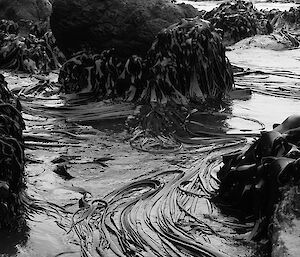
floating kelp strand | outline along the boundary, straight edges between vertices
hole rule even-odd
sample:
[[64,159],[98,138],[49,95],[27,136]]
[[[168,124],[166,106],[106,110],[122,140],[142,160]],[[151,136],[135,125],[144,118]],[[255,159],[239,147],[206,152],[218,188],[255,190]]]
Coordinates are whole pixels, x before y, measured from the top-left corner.
[[28,102],[23,100],[23,112],[30,114],[34,114],[41,117],[54,118],[64,120],[68,122],[75,122],[95,120],[100,120],[121,118],[125,118],[133,113],[133,105],[128,103],[114,103],[112,102],[108,103],[100,102],[94,103],[90,103],[85,105],[65,106],[64,107],[60,101],[57,102],[49,100],[44,101],[40,102]]
[[51,147],[55,148],[58,147],[81,147],[84,145],[80,144],[63,143],[59,143],[43,142],[45,143],[41,142],[33,142],[27,141],[25,144],[26,147],[46,147],[44,148]]
[[[271,72],[265,71],[254,71],[249,70],[242,72],[234,73],[234,76],[237,77],[249,75],[253,74],[264,75],[272,75],[284,77],[288,78],[292,78],[296,79],[300,78],[300,75],[290,71],[277,71],[275,70]],[[265,78],[267,78],[266,76]]]
[[[247,81],[246,83],[236,82],[237,86],[251,88],[252,91],[260,94],[267,95],[275,97],[278,97],[299,100],[300,98],[299,92],[296,88],[293,90],[292,91],[290,87],[288,87],[287,91],[284,92],[273,87],[269,87],[265,85],[267,83],[265,82],[261,84],[264,84],[264,87],[261,87],[257,88],[257,83],[256,86],[251,86]],[[278,83],[276,83],[276,87],[278,87]]]

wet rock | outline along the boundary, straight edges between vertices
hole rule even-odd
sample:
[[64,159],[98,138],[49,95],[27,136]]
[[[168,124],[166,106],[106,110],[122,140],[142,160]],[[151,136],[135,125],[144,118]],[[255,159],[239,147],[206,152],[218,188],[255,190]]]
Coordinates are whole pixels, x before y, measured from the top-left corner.
[[51,13],[52,7],[52,6],[49,0],[0,0],[0,18],[5,19],[17,21],[23,20],[28,20],[35,21],[44,20],[48,19]]
[[114,47],[120,56],[128,57],[133,54],[144,55],[150,47],[155,37],[160,30],[167,27],[185,17],[194,17],[198,15],[198,11],[190,5],[183,4],[179,5],[174,4],[167,0],[126,0],[122,1],[116,0],[55,0],[53,4],[53,11],[51,15],[51,27],[60,49],[68,56],[84,48],[90,48],[97,52]]

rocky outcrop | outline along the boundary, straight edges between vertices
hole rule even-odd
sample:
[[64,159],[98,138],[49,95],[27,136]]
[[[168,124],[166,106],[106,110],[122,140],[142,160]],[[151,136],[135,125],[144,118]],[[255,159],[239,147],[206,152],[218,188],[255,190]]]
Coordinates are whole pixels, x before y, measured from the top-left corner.
[[60,49],[68,56],[84,48],[91,49],[98,52],[114,47],[119,55],[127,57],[133,54],[145,55],[158,32],[185,17],[194,17],[198,15],[198,11],[190,5],[183,4],[177,5],[168,0],[100,0],[55,0],[53,4],[53,11],[51,15],[51,27]]
[[15,20],[13,21],[27,20],[34,21],[47,20],[51,14],[52,6],[49,0],[0,0],[0,18],[2,19]]

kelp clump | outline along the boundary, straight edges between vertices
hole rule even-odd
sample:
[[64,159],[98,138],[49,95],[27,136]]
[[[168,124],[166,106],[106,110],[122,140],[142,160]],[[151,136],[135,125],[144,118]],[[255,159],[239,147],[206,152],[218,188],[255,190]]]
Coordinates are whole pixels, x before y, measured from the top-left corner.
[[8,89],[4,76],[0,74],[0,151],[0,228],[6,228],[13,229],[18,228],[17,223],[21,221],[20,216],[22,216],[22,207],[20,194],[24,188],[24,144],[22,132],[25,126],[21,113],[21,106],[19,102],[11,93]]
[[223,156],[223,165],[218,174],[220,181],[220,187],[215,200],[224,211],[234,214],[243,221],[256,223],[249,237],[256,240],[267,237],[275,208],[280,198],[280,189],[285,186],[299,185],[300,177],[300,116],[295,115],[290,117],[272,131],[268,132],[263,132],[260,138],[249,147],[244,150],[240,150],[229,155]]
[[19,25],[11,21],[1,20],[0,23],[0,69],[12,69],[32,73],[46,73],[54,69],[58,69],[60,67],[60,63],[64,58],[62,54],[57,47],[51,31],[45,32],[44,24],[32,24],[29,31],[36,34],[29,34],[25,36],[21,36],[18,34],[19,30]]
[[185,105],[190,101],[203,102],[208,99],[220,99],[233,87],[233,76],[230,64],[225,55],[225,51],[220,38],[207,21],[197,18],[193,19],[185,19],[160,32],[145,58],[133,56],[126,60],[119,59],[113,50],[106,50],[99,54],[94,54],[83,52],[76,55],[65,63],[60,70],[59,81],[62,85],[62,92],[67,94],[76,93],[96,93],[99,99],[109,97],[113,91],[113,96],[123,97],[124,100],[157,103],[164,105],[170,100],[181,105]]
[[242,39],[253,36],[257,34],[267,34],[272,33],[273,29],[270,23],[266,17],[264,13],[259,11],[254,7],[252,2],[248,1],[236,0],[238,1],[228,1],[223,3],[209,12],[206,13],[203,18],[209,20],[215,28],[219,29],[222,35],[224,43],[228,45],[234,44]]

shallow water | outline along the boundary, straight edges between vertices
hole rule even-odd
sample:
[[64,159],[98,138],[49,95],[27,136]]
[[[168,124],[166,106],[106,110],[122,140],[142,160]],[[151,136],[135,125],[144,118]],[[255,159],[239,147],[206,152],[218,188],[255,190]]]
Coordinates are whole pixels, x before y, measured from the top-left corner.
[[[72,123],[66,123],[64,119],[47,117],[37,118],[43,114],[39,113],[34,115],[25,115],[27,132],[35,132],[40,136],[44,133],[49,137],[45,130],[53,129],[57,132],[51,134],[52,139],[63,144],[57,147],[44,145],[26,149],[26,156],[35,162],[28,162],[26,167],[28,194],[35,199],[41,200],[37,204],[44,207],[44,211],[38,212],[33,210],[30,216],[25,220],[28,227],[19,233],[0,235],[6,241],[0,240],[0,256],[81,256],[78,239],[72,230],[69,234],[70,220],[73,212],[78,209],[78,202],[84,192],[90,192],[96,199],[101,198],[116,189],[126,185],[141,178],[146,179],[156,177],[161,183],[173,179],[176,185],[176,172],[165,177],[158,176],[159,172],[171,170],[185,170],[186,181],[193,180],[193,176],[200,170],[206,171],[207,166],[214,172],[217,168],[218,158],[225,151],[239,147],[242,143],[227,149],[217,149],[218,145],[206,145],[198,146],[184,145],[180,152],[165,154],[153,154],[132,149],[128,141],[129,136],[124,129],[123,120],[82,123],[78,125]],[[274,51],[257,49],[228,51],[227,55],[232,64],[249,70],[269,72],[266,74],[252,74],[245,76],[236,77],[236,87],[252,88],[252,95],[230,101],[228,115],[220,115],[220,119],[213,120],[204,113],[201,121],[206,126],[220,126],[229,133],[252,133],[257,136],[263,128],[270,130],[273,124],[282,122],[287,116],[300,113],[299,93],[300,59],[299,49],[278,52]],[[232,238],[228,239],[232,230],[224,228],[219,224],[203,219],[222,234],[228,236],[227,240],[222,240],[218,237],[208,236],[214,248],[220,248],[233,256],[259,256],[251,251],[251,245],[240,244]],[[36,83],[36,78],[4,72],[11,88]],[[67,180],[53,171],[58,166],[51,161],[59,157],[63,157],[67,166],[67,172],[75,178]],[[195,208],[194,212],[209,212],[209,206],[205,200],[201,199],[198,203],[202,210]],[[197,226],[194,229],[194,237],[201,242],[206,240]],[[196,2],[203,8],[211,8],[220,2]],[[279,6],[285,9],[294,4],[276,4],[262,3],[257,6]],[[48,203],[54,203],[60,206],[65,206],[68,213],[63,213]],[[205,186],[207,190],[214,186],[213,179],[208,177]],[[195,205],[194,201],[184,197],[180,198],[185,205]],[[58,133],[62,131],[69,131],[78,137]],[[188,229],[188,225],[182,219],[180,227]],[[103,163],[94,162],[100,158],[108,158]],[[170,185],[168,194],[175,194],[174,189]],[[222,217],[226,220],[217,210],[213,208],[218,218]],[[149,202],[145,201],[142,206],[149,207]],[[57,76],[53,73],[51,79],[55,80]],[[153,204],[152,208],[163,208]],[[166,202],[170,203],[172,198],[167,198]],[[211,154],[205,153],[214,149]],[[209,167],[215,163],[217,167]],[[127,210],[130,216],[134,214]],[[143,256],[150,256],[143,252]],[[121,211],[116,208],[116,213]],[[208,175],[202,174],[204,178]]]

